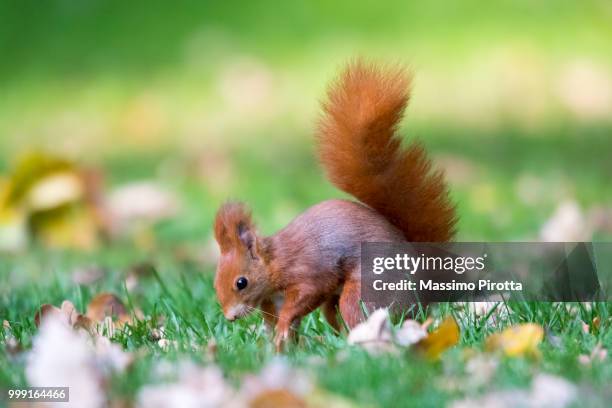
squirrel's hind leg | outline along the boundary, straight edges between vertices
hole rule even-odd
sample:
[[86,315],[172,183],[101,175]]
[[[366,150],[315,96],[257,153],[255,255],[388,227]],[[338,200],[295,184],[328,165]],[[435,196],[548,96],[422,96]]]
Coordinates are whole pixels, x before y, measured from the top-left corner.
[[341,315],[345,323],[350,329],[354,327],[359,323],[364,320],[364,316],[360,304],[361,291],[360,289],[361,283],[359,277],[353,277],[346,280],[343,286],[339,301],[339,306]]
[[339,295],[335,295],[326,301],[325,301],[321,308],[324,315],[328,323],[333,327],[336,332],[340,332],[342,327],[339,321],[337,316],[339,307]]

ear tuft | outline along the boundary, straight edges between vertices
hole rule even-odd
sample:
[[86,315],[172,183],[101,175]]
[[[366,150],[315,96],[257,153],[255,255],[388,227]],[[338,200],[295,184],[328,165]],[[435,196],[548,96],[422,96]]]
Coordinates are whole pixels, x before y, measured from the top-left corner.
[[254,227],[252,223],[250,210],[243,203],[235,202],[228,202],[220,207],[215,218],[215,237],[220,247],[222,252],[241,246],[251,251],[255,241],[255,236]]

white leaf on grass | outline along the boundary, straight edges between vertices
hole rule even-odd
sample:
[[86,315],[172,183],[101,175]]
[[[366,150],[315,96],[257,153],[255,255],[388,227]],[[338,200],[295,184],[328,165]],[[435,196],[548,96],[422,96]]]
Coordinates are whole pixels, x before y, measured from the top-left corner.
[[110,215],[113,233],[120,234],[128,232],[132,228],[134,223],[143,222],[151,223],[174,216],[178,212],[179,208],[178,198],[174,194],[155,183],[150,181],[144,181],[127,184],[114,190],[109,196],[107,202],[108,211]]
[[418,322],[413,320],[405,320],[400,329],[395,333],[395,338],[397,343],[401,346],[407,347],[417,343],[428,336],[426,328]]
[[39,330],[33,341],[33,347],[27,357],[25,374],[30,385],[38,387],[63,386],[70,387],[70,402],[60,406],[75,407],[99,407],[107,405],[103,386],[111,373],[124,371],[132,360],[132,356],[124,351],[117,345],[112,343],[106,338],[99,336],[93,337],[82,330],[74,331],[61,315],[52,314],[42,319]]
[[292,368],[286,359],[280,358],[275,358],[262,369],[258,375],[252,375],[245,377],[242,386],[241,393],[252,398],[263,391],[268,390],[279,390],[281,389],[289,391],[299,396],[304,397],[313,390],[313,385],[310,379],[306,374],[299,370]]
[[102,378],[96,367],[95,354],[84,336],[73,331],[67,324],[51,316],[43,319],[39,332],[33,340],[33,347],[27,359],[26,370],[26,376],[30,385],[37,387],[65,386],[70,387],[70,401],[64,406],[73,407],[101,407],[105,405],[105,397],[101,385]]
[[572,201],[566,201],[558,206],[551,218],[544,224],[540,232],[540,241],[547,242],[576,242],[589,241],[591,237],[592,233],[591,229],[588,225],[585,217],[577,203]]
[[109,338],[101,336],[97,336],[95,339],[95,350],[97,366],[105,376],[109,375],[113,372],[124,372],[134,360],[134,358],[132,354],[124,352],[120,346],[111,342]]
[[[240,406],[235,403],[235,394],[232,389],[226,382],[220,369],[215,366],[202,367],[190,362],[184,361],[179,364],[178,377],[175,382],[144,386],[140,391],[137,398],[137,407],[144,408],[162,408],[171,407],[192,408],[225,407]],[[165,370],[172,369],[166,366]]]
[[496,372],[499,364],[499,359],[495,356],[479,354],[466,362],[467,385],[472,388],[478,388],[487,384],[489,384]]
[[578,391],[576,386],[563,378],[547,374],[540,373],[534,378],[530,390],[523,390],[515,389],[498,391],[494,391],[477,398],[467,398],[459,401],[455,401],[451,406],[453,408],[474,408],[478,407],[512,408],[516,407],[531,408],[561,408],[566,407],[573,403],[577,397]]
[[366,321],[359,324],[350,331],[347,340],[349,345],[358,345],[370,352],[375,353],[387,351],[392,351],[396,348],[393,343],[393,335],[389,319],[389,313],[387,309],[378,309],[370,315]]
[[577,387],[565,379],[560,377],[542,373],[537,375],[533,380],[530,398],[532,407],[565,407],[570,405],[575,399],[577,395]]

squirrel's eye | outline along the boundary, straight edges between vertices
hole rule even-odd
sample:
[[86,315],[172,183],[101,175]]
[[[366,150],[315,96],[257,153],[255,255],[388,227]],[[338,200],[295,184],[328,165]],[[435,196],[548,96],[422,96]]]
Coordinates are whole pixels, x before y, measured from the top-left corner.
[[238,290],[241,290],[247,287],[248,281],[245,277],[239,277],[236,281],[236,286]]

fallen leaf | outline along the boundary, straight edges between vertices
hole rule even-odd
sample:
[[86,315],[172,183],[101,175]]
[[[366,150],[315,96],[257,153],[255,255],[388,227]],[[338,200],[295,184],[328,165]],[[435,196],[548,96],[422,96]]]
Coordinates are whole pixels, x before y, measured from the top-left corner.
[[359,406],[358,404],[353,401],[341,396],[329,392],[318,388],[306,396],[306,405],[310,408],[355,408]]
[[[65,300],[59,308],[49,304],[42,305],[40,309],[35,315],[35,323],[38,328],[47,317],[52,317],[56,318],[67,326],[76,329],[83,329],[94,337],[102,335],[113,337],[116,328],[121,328],[127,323],[131,323],[132,319],[120,299],[111,293],[103,293],[93,298],[90,303],[86,314],[84,315],[79,312],[70,301]],[[139,318],[143,318],[142,314],[139,310],[135,310],[134,314]]]
[[585,217],[577,203],[573,201],[566,201],[559,205],[552,216],[542,227],[540,234],[540,240],[544,242],[576,242],[589,241],[592,234],[591,228],[587,225],[587,221]]
[[159,347],[167,351],[168,350],[173,349],[178,347],[178,342],[175,340],[170,340],[166,338],[162,338],[157,341]]
[[134,357],[132,354],[124,352],[119,345],[111,342],[109,338],[101,336],[95,337],[95,354],[98,361],[98,368],[103,371],[103,375],[107,376],[115,372],[123,372],[133,363]]
[[583,321],[581,321],[581,325],[582,331],[584,334],[589,334],[590,330],[590,328],[588,324]]
[[81,200],[84,196],[85,187],[80,176],[74,171],[63,171],[50,174],[41,178],[34,183],[27,192],[24,202],[28,211],[44,211],[53,209],[71,203]]
[[587,216],[588,222],[589,224],[594,230],[599,231],[606,233],[612,233],[612,208],[608,208],[600,206],[596,206],[590,210]]
[[601,324],[601,320],[599,316],[597,316],[593,318],[592,322],[592,326],[594,330],[594,331],[598,332]]
[[450,405],[453,408],[474,408],[485,407],[508,408],[520,407],[527,408],[561,408],[569,406],[576,400],[578,393],[577,387],[565,379],[547,374],[538,374],[533,380],[530,390],[514,389],[495,391],[486,394],[476,398],[470,397],[454,402]]
[[438,359],[442,352],[458,343],[460,336],[459,328],[455,320],[449,315],[438,327],[438,328],[431,333],[417,344],[418,348],[426,355],[426,357],[433,360]]
[[105,276],[106,272],[103,268],[96,266],[83,266],[85,267],[80,267],[74,270],[72,274],[72,281],[77,284],[82,285],[90,285],[100,280]]
[[70,316],[65,314],[61,309],[54,306],[50,304],[43,304],[37,312],[34,317],[35,323],[38,328],[46,318],[52,317],[56,318],[68,325],[70,324]]
[[510,327],[500,333],[496,333],[491,335],[486,339],[485,343],[487,351],[502,351],[506,356],[513,357],[526,355],[539,356],[538,344],[542,341],[544,335],[544,331],[542,327],[533,323],[527,323]]
[[9,252],[18,252],[26,248],[28,242],[26,216],[24,211],[12,205],[7,201],[11,190],[11,185],[10,181],[0,178],[0,251]]
[[531,406],[536,407],[565,407],[571,405],[576,398],[578,391],[577,387],[564,378],[547,374],[540,373],[533,379],[530,398]]
[[475,389],[483,386],[491,382],[496,372],[499,365],[499,361],[496,357],[489,355],[478,354],[466,362],[466,369],[467,379],[466,377],[467,384],[470,388]]
[[116,318],[119,323],[123,324],[131,321],[131,317],[129,316],[125,307],[121,300],[115,295],[111,293],[101,293],[92,299],[87,308],[86,316],[94,322],[103,322],[106,317]]
[[104,407],[107,402],[103,386],[110,373],[124,369],[128,358],[118,345],[108,343],[104,344],[104,340],[92,337],[81,331],[74,331],[66,324],[65,317],[56,313],[44,317],[38,332],[33,339],[33,346],[27,357],[25,372],[29,385],[37,387],[47,387],[51,384],[59,384],[70,387],[70,402],[65,405],[69,407]]
[[[191,362],[184,361],[178,364],[178,378],[171,383],[148,385],[141,388],[137,397],[137,406],[141,408],[192,407],[221,407],[244,406],[244,404],[238,405],[234,404],[236,396],[231,386],[227,384],[220,369],[215,366],[200,367]],[[163,371],[172,371],[175,367],[165,367]],[[156,367],[157,371],[161,371],[161,367]]]
[[417,343],[428,336],[426,325],[422,325],[416,321],[412,320],[405,320],[400,329],[395,333],[395,340],[400,346],[407,347]]
[[[0,207],[0,213],[9,211],[10,217],[5,214],[4,218],[11,222],[0,222],[0,243],[5,246],[1,241],[11,241],[11,246],[17,246],[16,241],[28,243],[33,238],[47,246],[63,248],[92,249],[98,244],[98,233],[103,228],[97,216],[98,203],[91,198],[100,194],[99,190],[93,194],[93,190],[101,189],[100,185],[90,185],[86,170],[81,168],[71,161],[43,153],[36,152],[25,155],[19,159],[11,172],[7,192],[0,192],[3,203]],[[28,226],[25,230],[19,227],[21,222]]]
[[265,403],[275,404],[269,406],[274,407],[283,405],[275,405],[283,402],[295,404],[300,403],[304,405],[289,405],[292,406],[306,406],[304,400],[314,389],[313,383],[307,375],[301,371],[291,367],[285,358],[275,358],[269,363],[256,375],[245,376],[240,392],[243,400],[248,401],[250,406],[255,402],[259,408],[265,406]]
[[396,350],[393,343],[393,335],[389,319],[389,314],[387,309],[378,309],[371,314],[366,321],[361,323],[356,326],[349,332],[347,342],[351,345],[358,345],[373,353]]
[[270,390],[266,390],[260,393],[248,403],[250,408],[306,408],[307,406],[305,400],[286,389],[274,389]]
[[179,201],[176,196],[153,181],[144,181],[128,184],[120,187],[110,193],[106,204],[111,221],[111,232],[115,235],[124,235],[133,232],[136,225],[144,223],[152,223],[175,216],[179,209]]
[[77,205],[35,213],[30,215],[30,223],[32,231],[36,239],[48,247],[57,248],[73,248],[83,250],[91,250],[97,247],[99,243],[99,228],[96,222],[94,215],[89,207],[82,205]]

